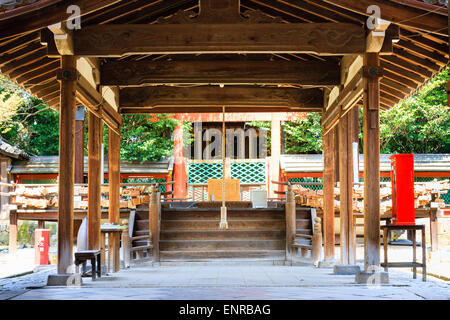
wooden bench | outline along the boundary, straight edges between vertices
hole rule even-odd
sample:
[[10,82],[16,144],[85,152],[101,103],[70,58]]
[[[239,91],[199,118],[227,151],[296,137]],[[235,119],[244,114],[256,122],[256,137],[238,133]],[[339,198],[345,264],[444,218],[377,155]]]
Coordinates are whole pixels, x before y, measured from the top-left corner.
[[101,251],[99,250],[85,250],[83,251],[79,251],[75,253],[75,261],[76,271],[78,274],[79,270],[79,265],[82,264],[82,275],[83,277],[86,273],[86,264],[87,260],[91,260],[92,270],[92,280],[96,280],[96,273],[100,279],[101,275]]

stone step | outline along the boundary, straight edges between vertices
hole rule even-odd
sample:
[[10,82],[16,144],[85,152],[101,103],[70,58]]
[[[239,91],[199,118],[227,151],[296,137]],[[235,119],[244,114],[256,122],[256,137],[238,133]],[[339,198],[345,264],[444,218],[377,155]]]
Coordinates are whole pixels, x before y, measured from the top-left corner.
[[225,250],[203,251],[160,251],[160,257],[161,261],[175,261],[179,260],[188,261],[204,261],[220,259],[257,259],[280,260],[285,258],[285,250]]
[[275,240],[258,240],[238,239],[202,240],[160,240],[160,250],[163,251],[207,251],[205,252],[220,250],[235,250],[239,251],[256,250],[283,250],[285,247],[285,241],[277,239]]
[[[260,219],[235,219],[233,220],[228,220],[228,230],[275,230],[273,229],[281,230],[285,229],[285,220],[265,219],[266,220]],[[193,230],[205,230],[218,229],[219,227],[220,219],[193,219],[185,220],[177,219],[175,220],[162,220],[161,225],[161,230],[175,230],[180,229],[184,230],[188,229]],[[300,223],[301,224],[297,224],[297,228],[302,228],[304,224]]]
[[202,239],[206,240],[223,239],[247,239],[249,240],[254,239],[268,239],[266,240],[275,239],[284,239],[285,235],[284,230],[245,230],[247,229],[239,230],[221,230],[217,228],[216,229],[204,230],[181,229],[171,230],[161,230],[160,239],[163,240],[195,240]]

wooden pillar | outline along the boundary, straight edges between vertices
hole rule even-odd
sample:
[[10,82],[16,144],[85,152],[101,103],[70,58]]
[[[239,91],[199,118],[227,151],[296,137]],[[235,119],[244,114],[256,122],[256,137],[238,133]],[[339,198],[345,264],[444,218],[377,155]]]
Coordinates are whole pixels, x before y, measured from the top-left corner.
[[[280,168],[281,146],[281,123],[280,116],[276,113],[271,113],[271,156],[270,177],[269,181],[280,181]],[[270,197],[274,198],[279,196],[274,191],[281,191],[281,185],[277,184],[272,184],[272,188],[270,188]]]
[[9,254],[15,254],[17,250],[17,237],[18,229],[17,222],[18,224],[17,213],[15,212],[11,212],[9,218],[10,219],[9,224]]
[[108,167],[109,189],[109,223],[119,223],[120,217],[120,146],[121,138],[119,134],[110,129],[109,131],[108,144]]
[[188,180],[185,163],[183,155],[183,128],[182,123],[174,128],[174,178],[175,182],[174,187],[174,198],[187,198],[187,184]]
[[379,267],[380,263],[380,163],[379,115],[380,95],[379,81],[380,66],[378,53],[366,53],[364,57],[364,89],[363,128],[364,140],[363,144],[364,150],[364,249],[364,264],[366,272],[370,266]]
[[329,261],[335,259],[335,245],[334,222],[335,217],[334,212],[334,200],[335,162],[335,130],[331,130],[323,136],[323,159],[324,163],[323,178],[324,208],[323,209],[323,227],[324,249],[324,260]]
[[102,120],[92,113],[89,113],[88,128],[88,216],[88,225],[87,229],[88,233],[87,245],[89,250],[97,250],[101,249],[101,233],[100,229],[101,221],[101,159],[102,131],[103,127]]
[[74,181],[76,184],[80,184],[84,183],[84,129],[85,117],[84,108],[85,107],[81,106],[76,108],[75,132],[75,174]]
[[352,203],[353,197],[353,149],[352,145],[354,137],[354,115],[352,110],[339,120],[339,170],[340,192],[340,240],[341,264],[355,264],[355,245],[354,234],[353,207]]
[[152,250],[153,258],[153,262],[159,262],[160,259],[159,254],[159,246],[160,224],[160,190],[152,186],[151,190],[149,208],[149,229],[151,234],[153,247]]
[[75,114],[76,76],[76,56],[61,56],[61,63],[62,72],[59,78],[61,80],[60,101],[59,129],[60,133],[59,138],[59,162],[58,205],[58,239],[57,270],[58,274],[63,274],[72,273],[71,269],[73,258],[73,211],[74,177],[74,160],[75,130]]
[[[350,189],[348,195],[350,203],[349,217],[348,224],[349,222],[348,234],[349,238],[348,243],[348,252],[349,264],[356,264],[356,237],[355,220],[353,212],[353,183],[355,179],[354,175],[353,164],[356,161],[353,158],[353,143],[359,143],[359,109],[357,105],[350,110],[348,114],[349,134],[349,152],[351,155],[351,161],[349,161],[349,173]],[[356,154],[357,173],[358,172],[356,180],[360,181],[359,180],[359,150]]]

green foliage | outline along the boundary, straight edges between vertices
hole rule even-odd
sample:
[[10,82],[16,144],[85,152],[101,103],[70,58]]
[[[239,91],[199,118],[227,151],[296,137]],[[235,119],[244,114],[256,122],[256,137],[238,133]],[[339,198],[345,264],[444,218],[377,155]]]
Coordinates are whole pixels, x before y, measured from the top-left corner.
[[58,113],[42,102],[42,100],[35,98],[19,87],[13,84],[3,76],[0,79],[0,112],[1,116],[0,129],[0,135],[14,145],[24,150],[28,153],[38,155],[58,155],[59,141],[59,118]]
[[449,79],[448,68],[447,68],[419,90],[415,95],[401,102],[391,109],[380,112],[380,144],[382,153],[450,153],[450,111],[447,105],[447,82]]
[[123,125],[121,131],[122,138],[121,149],[121,158],[130,161],[137,161],[141,162],[148,161],[157,161],[164,157],[170,156],[173,148],[173,138],[172,136],[173,130],[179,123],[177,120],[170,118],[168,114],[159,114],[154,116],[157,121],[146,115],[123,115]]
[[322,149],[322,142],[321,113],[308,113],[306,118],[301,120],[289,122],[285,122],[285,152],[288,154],[311,153],[321,153]]
[[[285,153],[289,154],[308,153],[321,153],[322,147],[322,138],[321,117],[321,113],[308,113],[305,119],[294,121],[286,121],[284,125],[284,131]],[[268,151],[270,154],[270,141],[271,123],[266,121],[255,121],[253,122],[247,122],[246,126],[261,128],[268,130]]]

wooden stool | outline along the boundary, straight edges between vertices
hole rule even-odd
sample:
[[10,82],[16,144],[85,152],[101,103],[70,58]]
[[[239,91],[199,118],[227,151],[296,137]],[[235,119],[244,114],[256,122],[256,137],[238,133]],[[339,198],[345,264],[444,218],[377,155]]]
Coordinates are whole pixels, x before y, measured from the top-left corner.
[[[413,267],[413,278],[416,279],[417,275],[417,267],[422,267],[423,281],[426,281],[426,250],[425,229],[425,225],[386,225],[380,227],[383,231],[384,262],[381,265],[387,273],[389,267]],[[388,233],[393,230],[412,230],[413,262],[396,262],[388,263]],[[422,233],[422,263],[416,263],[416,231],[421,229]]]
[[99,250],[86,250],[84,251],[79,251],[75,253],[75,263],[77,274],[79,270],[79,265],[81,264],[83,265],[82,270],[82,277],[86,272],[86,264],[87,260],[91,260],[92,270],[92,280],[96,280],[96,273],[100,279],[101,275],[101,251]]

